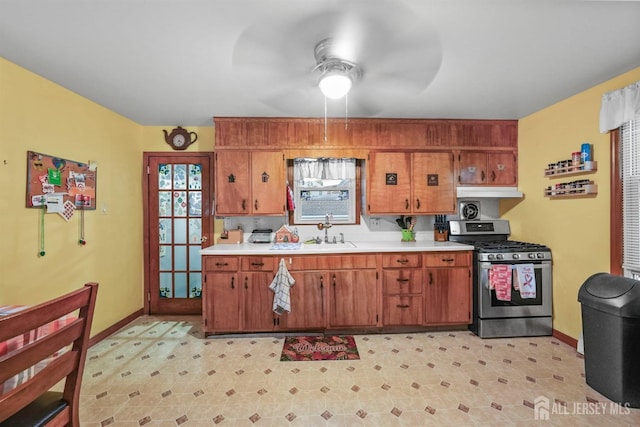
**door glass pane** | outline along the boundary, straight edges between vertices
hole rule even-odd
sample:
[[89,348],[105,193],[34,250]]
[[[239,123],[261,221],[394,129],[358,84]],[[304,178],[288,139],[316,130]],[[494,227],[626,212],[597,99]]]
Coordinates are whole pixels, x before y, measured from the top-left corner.
[[171,189],[171,166],[173,165],[167,164],[160,164],[158,170],[158,188],[162,190],[163,189]]
[[189,164],[189,190],[202,190],[202,173],[200,164]]
[[175,273],[174,276],[175,279],[174,298],[187,298],[187,273]]
[[187,225],[186,219],[182,218],[176,218],[174,221],[174,243],[182,244],[187,243],[187,234],[186,223]]
[[172,239],[172,234],[171,219],[159,219],[159,243],[171,243]]
[[175,164],[174,167],[174,189],[187,189],[187,170],[186,165],[182,164]]
[[189,248],[189,271],[201,271],[201,257],[200,252],[201,248],[200,246],[190,245]]
[[184,271],[187,270],[187,253],[186,246],[174,246],[174,270],[180,270]]
[[198,191],[189,191],[189,198],[188,207],[190,216],[201,216],[202,212],[202,192]]
[[160,245],[160,256],[159,269],[163,271],[168,271],[172,270],[172,247],[168,245]]
[[189,219],[189,243],[196,244],[200,245],[202,236],[202,231],[201,220],[199,217],[194,219]]
[[172,273],[160,273],[159,281],[160,289],[160,296],[164,298],[169,298],[173,296],[172,289]]
[[197,298],[201,297],[202,287],[201,277],[201,273],[189,273],[189,279],[190,297]]
[[186,208],[187,206],[186,191],[174,191],[173,196],[174,194],[174,216],[186,216],[187,213]]
[[172,201],[171,196],[172,193],[169,191],[160,191],[159,194],[159,216],[164,217],[171,216],[171,205]]

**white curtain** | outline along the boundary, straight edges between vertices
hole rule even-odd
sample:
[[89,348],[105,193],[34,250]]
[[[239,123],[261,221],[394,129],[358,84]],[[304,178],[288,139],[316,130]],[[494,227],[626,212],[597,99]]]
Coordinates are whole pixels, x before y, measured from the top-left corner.
[[294,162],[294,176],[296,181],[301,181],[306,178],[315,179],[325,179],[334,180],[355,179],[356,174],[355,159],[351,158],[340,159],[330,158],[309,159],[305,158],[297,158]]
[[624,88],[603,94],[600,115],[600,132],[605,133],[619,127],[624,123],[634,120],[640,119],[640,81],[639,81]]

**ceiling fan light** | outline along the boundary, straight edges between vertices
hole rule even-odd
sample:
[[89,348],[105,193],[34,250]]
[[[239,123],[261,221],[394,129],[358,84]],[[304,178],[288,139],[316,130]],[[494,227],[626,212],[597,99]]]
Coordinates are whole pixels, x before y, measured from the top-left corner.
[[345,96],[351,88],[352,84],[351,78],[342,72],[328,72],[321,77],[318,84],[321,91],[327,98],[334,99],[339,99]]

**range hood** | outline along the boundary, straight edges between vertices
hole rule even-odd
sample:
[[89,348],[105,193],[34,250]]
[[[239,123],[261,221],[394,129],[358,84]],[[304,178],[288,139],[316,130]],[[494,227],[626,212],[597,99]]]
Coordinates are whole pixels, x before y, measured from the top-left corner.
[[519,191],[517,187],[490,187],[486,186],[464,187],[459,186],[457,189],[457,198],[523,198],[523,193]]

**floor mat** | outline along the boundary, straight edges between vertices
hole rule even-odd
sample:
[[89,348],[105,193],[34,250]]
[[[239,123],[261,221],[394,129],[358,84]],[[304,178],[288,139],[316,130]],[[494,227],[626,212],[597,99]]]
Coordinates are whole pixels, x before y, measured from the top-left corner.
[[296,336],[286,337],[284,343],[280,359],[282,361],[299,361],[322,360],[353,360],[360,359],[354,336],[349,335],[345,336],[333,336]]

